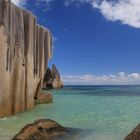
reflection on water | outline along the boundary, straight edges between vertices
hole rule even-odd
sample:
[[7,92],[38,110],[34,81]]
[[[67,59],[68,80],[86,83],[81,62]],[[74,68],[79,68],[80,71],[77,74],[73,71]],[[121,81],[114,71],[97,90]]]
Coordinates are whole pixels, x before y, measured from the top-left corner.
[[[74,128],[72,132],[76,132],[72,139],[89,140],[122,140],[140,121],[140,86],[68,86],[63,89],[59,90],[53,90],[54,96],[54,103],[47,105],[37,105],[34,109],[11,117],[0,119],[0,140],[9,140],[25,125],[32,122],[37,119],[44,118],[52,119],[64,126]],[[76,130],[80,130],[77,134]]]
[[94,132],[91,130],[87,130],[75,128],[67,128],[69,132],[68,133],[68,134],[64,136],[57,139],[58,140],[75,140],[84,139],[88,136]]

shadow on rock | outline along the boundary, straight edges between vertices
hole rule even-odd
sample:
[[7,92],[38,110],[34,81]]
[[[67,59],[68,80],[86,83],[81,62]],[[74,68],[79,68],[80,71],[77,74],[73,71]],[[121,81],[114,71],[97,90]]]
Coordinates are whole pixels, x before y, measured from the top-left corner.
[[140,124],[135,128],[133,130],[124,140],[140,140]]

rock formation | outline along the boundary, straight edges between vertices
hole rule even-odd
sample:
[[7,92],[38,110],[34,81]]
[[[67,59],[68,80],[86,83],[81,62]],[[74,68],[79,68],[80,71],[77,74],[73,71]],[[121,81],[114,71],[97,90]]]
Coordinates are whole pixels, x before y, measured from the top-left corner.
[[82,139],[91,133],[89,130],[87,131],[80,129],[70,128],[66,128],[62,126],[56,122],[52,120],[46,119],[40,119],[31,124],[29,124],[22,128],[21,131],[11,140],[73,140]]
[[68,130],[54,121],[45,119],[41,119],[43,120],[38,120],[33,123],[34,124],[29,124],[24,127],[12,140],[51,140],[62,137],[68,133]]
[[54,64],[52,67],[52,69],[48,68],[43,81],[44,81],[43,88],[46,89],[51,89],[62,88],[63,86],[63,84],[61,80],[59,72]]
[[0,117],[17,113],[24,110],[34,108],[34,98],[37,98],[40,92],[43,81],[44,75],[46,73],[48,60],[52,57],[52,39],[51,34],[48,30],[37,24],[36,17],[31,13],[14,5],[10,0],[0,0],[0,83]]
[[140,124],[135,128],[134,129],[124,140],[140,140]]
[[39,93],[38,97],[36,98],[35,99],[35,104],[41,104],[48,103],[46,104],[51,103],[53,102],[53,98],[51,93],[43,94],[45,93]]

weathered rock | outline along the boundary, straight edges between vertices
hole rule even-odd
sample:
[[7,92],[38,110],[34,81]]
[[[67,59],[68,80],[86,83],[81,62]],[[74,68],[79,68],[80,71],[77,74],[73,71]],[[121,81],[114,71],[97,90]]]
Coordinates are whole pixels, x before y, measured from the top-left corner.
[[42,120],[38,120],[33,123],[34,124],[29,124],[27,125],[23,128],[22,129],[12,140],[53,140],[53,139],[62,137],[68,133],[68,130],[54,121],[46,119],[40,119]]
[[48,68],[45,75],[43,82],[43,89],[53,89],[53,83],[52,85],[53,82],[52,73],[50,68],[48,66]]
[[44,84],[43,88],[46,89],[44,88],[49,89],[53,89],[62,88],[63,86],[63,82],[61,80],[59,72],[54,64],[52,67],[52,69],[48,68],[43,81],[44,81],[44,82],[43,86]]
[[53,97],[51,93],[46,93],[48,94],[44,93],[40,93],[36,99],[35,100],[35,104],[41,104],[48,103],[46,104],[51,103],[53,102]]
[[53,84],[53,88],[59,88],[63,87],[63,83],[62,83],[59,72],[54,64],[52,67],[52,72]]
[[52,40],[51,33],[46,29],[39,25],[37,25],[36,18],[33,14],[28,11],[21,9],[13,4],[10,0],[0,0],[0,82],[1,80],[0,88],[0,117],[17,113],[24,110],[34,108],[34,97],[37,97],[40,92],[43,81],[44,75],[46,73],[48,61],[51,57],[52,53]]
[[124,140],[140,140],[140,124],[135,128],[134,129]]

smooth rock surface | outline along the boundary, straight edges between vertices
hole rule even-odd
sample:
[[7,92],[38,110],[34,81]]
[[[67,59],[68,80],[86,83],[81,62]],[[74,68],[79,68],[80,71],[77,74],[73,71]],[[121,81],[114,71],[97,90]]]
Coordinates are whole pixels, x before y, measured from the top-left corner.
[[48,60],[52,57],[52,38],[51,34],[48,30],[37,24],[36,17],[31,13],[14,5],[10,0],[0,0],[0,82],[1,80],[0,89],[0,117],[1,117],[17,113],[18,112],[33,108],[34,106],[34,98],[38,96],[41,91],[41,87],[43,82],[43,79],[47,69]]
[[62,83],[61,78],[59,72],[54,64],[52,67],[52,69],[48,68],[43,81],[44,81],[43,88],[46,89],[53,89],[62,88],[63,86],[63,81]]
[[51,140],[62,137],[68,133],[68,130],[54,121],[53,120],[41,119],[42,120],[38,120],[33,123],[34,124],[29,124],[27,125],[23,128],[22,129],[12,140]]

